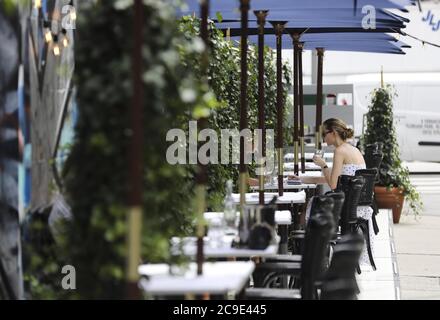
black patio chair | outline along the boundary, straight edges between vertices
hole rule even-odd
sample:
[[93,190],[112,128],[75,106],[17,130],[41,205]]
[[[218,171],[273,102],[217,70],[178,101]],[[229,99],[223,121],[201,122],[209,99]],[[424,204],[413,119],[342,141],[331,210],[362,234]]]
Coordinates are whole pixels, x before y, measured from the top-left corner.
[[362,189],[365,183],[365,179],[363,177],[359,177],[346,175],[341,175],[338,180],[337,189],[335,189],[339,192],[343,192],[345,196],[345,201],[341,213],[340,223],[341,229],[341,236],[351,232],[350,224],[357,222],[357,208],[359,204],[359,200],[361,195]]
[[370,144],[365,147],[364,158],[366,163],[366,167],[369,168],[380,168],[380,166],[383,156],[383,150],[382,152],[383,144],[381,143],[372,143],[374,144]]
[[[263,288],[249,288],[245,290],[245,295],[247,299],[319,299],[316,285],[323,275],[325,270],[325,260],[329,241],[335,229],[333,215],[330,210],[315,212],[308,221],[306,229],[304,247],[304,253],[300,262],[268,262],[257,264],[256,269],[264,272],[267,274],[262,282]],[[300,285],[300,289],[286,289],[270,288],[270,286],[279,281],[280,277],[289,276],[299,279]]]
[[[365,183],[362,188],[359,199],[358,204],[360,206],[367,206],[372,207],[373,203],[374,187],[377,174],[377,169],[362,169],[355,172],[355,177],[361,177],[364,179]],[[369,231],[369,220],[359,217],[357,217],[356,221],[351,221],[350,224],[352,232],[357,232],[361,230],[364,236],[366,242],[367,250],[371,266],[372,266],[375,271],[376,267],[372,253],[371,245],[371,241]]]
[[334,221],[336,226],[340,226],[340,222],[341,214],[345,199],[345,194],[342,192],[334,191],[330,191],[325,194],[328,197],[332,198],[334,203],[332,212],[333,212]]
[[[335,229],[330,241],[327,254],[325,259],[329,260],[332,254],[334,245],[335,245],[338,238],[338,229],[340,217],[345,197],[344,192],[330,191],[324,195],[311,198],[311,211],[310,215],[312,216],[317,212],[324,210],[331,210],[334,219]],[[265,262],[301,262],[302,259],[305,230],[297,230],[291,233],[291,240],[295,243],[297,254],[289,255],[277,255],[272,257],[266,258]],[[299,287],[298,281],[296,281],[293,287]],[[257,286],[262,286],[262,283],[257,281]],[[323,264],[328,265],[328,260]]]
[[334,249],[334,251],[330,265],[322,281],[320,298],[323,300],[355,300],[359,292],[359,288],[357,284],[355,275],[359,260],[364,244],[364,240],[362,236],[358,234],[348,234],[341,237]]
[[[324,210],[329,210],[333,212],[334,206],[334,202],[333,198],[325,195],[315,196],[310,199],[311,203],[310,212],[310,217],[312,216],[317,212]],[[290,240],[293,253],[301,255],[303,252],[303,246],[305,234],[305,230],[295,230],[290,233]]]
[[[366,169],[375,169],[379,170],[383,157],[382,147],[382,143],[376,143],[372,144],[366,145],[364,158],[366,163]],[[372,206],[373,210],[373,217],[372,219],[374,231],[376,235],[379,233],[379,229],[376,217],[378,213],[378,209],[376,200],[373,195],[373,202]]]
[[[362,231],[363,235],[368,246],[370,261],[374,267],[375,267],[371,252],[370,240],[369,237],[368,221],[357,217],[357,210],[366,181],[365,177],[361,176],[340,175],[338,182],[337,190],[345,193],[345,200],[341,215],[340,223],[341,227],[341,236],[355,232]],[[362,273],[358,265],[358,274]]]

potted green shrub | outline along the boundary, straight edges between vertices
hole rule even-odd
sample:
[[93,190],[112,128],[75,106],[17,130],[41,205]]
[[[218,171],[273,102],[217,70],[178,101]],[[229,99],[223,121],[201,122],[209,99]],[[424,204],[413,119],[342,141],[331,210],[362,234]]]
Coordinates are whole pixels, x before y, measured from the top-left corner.
[[420,196],[411,183],[409,177],[409,170],[403,166],[400,156],[394,123],[393,122],[393,97],[398,96],[391,85],[386,85],[373,91],[368,113],[366,115],[367,126],[363,138],[363,145],[378,143],[382,143],[383,159],[379,168],[379,177],[375,189],[376,200],[379,208],[385,208],[392,209],[393,213],[393,223],[399,223],[404,201],[406,198],[409,202],[409,207],[416,217],[420,214],[423,205],[420,199]]

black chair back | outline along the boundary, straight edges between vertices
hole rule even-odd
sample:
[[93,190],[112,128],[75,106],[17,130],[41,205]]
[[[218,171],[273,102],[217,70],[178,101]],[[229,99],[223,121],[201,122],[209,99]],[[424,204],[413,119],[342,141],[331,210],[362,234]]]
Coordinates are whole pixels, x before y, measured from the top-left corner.
[[355,274],[358,263],[363,247],[364,241],[362,236],[358,234],[349,234],[341,237],[340,241],[335,246],[330,266],[325,275],[321,289],[321,300],[351,300],[356,299],[356,295],[358,290]]
[[312,199],[312,204],[310,210],[310,216],[312,216],[318,212],[323,211],[333,211],[334,207],[334,199],[325,195],[320,195],[322,196],[314,196]]
[[371,206],[373,205],[374,197],[374,191],[375,181],[378,173],[377,169],[362,169],[356,171],[355,176],[361,176],[365,179],[365,183],[362,189],[359,201],[359,205],[366,205]]
[[383,154],[382,150],[383,144],[381,143],[373,143],[375,144],[370,144],[365,147],[365,152],[364,157],[366,164],[367,169],[374,168],[379,168],[383,158]]
[[345,199],[341,214],[340,224],[341,226],[341,234],[345,234],[349,232],[350,229],[349,224],[357,221],[357,209],[362,189],[365,183],[365,179],[361,176],[356,176],[342,175],[339,177],[337,190],[345,193]]
[[301,295],[302,299],[310,300],[316,298],[316,289],[315,285],[316,281],[322,277],[324,272],[324,263],[327,251],[328,245],[335,228],[332,212],[331,210],[322,210],[311,216],[307,223],[301,269]]
[[374,154],[366,154],[364,157],[366,165],[366,168],[370,169],[373,168],[379,168],[381,164],[383,157],[383,153],[376,153]]
[[339,226],[341,214],[345,198],[345,196],[344,192],[332,191],[330,191],[326,193],[327,196],[333,199],[334,203],[333,208],[333,214],[335,225],[335,226]]
[[383,147],[383,143],[381,142],[374,142],[376,143],[369,144],[365,146],[365,154],[370,153],[370,154],[377,153],[382,153]]

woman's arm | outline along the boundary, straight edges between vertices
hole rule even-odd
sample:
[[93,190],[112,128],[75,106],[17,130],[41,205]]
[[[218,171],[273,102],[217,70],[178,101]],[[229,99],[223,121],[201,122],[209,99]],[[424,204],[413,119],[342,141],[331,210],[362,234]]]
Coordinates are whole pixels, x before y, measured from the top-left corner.
[[300,179],[304,184],[323,184],[327,183],[325,177],[321,176],[301,176]]
[[323,172],[326,180],[329,186],[332,190],[336,189],[339,176],[341,175],[343,163],[343,155],[340,150],[336,149],[334,153],[332,169],[327,168],[323,169]]

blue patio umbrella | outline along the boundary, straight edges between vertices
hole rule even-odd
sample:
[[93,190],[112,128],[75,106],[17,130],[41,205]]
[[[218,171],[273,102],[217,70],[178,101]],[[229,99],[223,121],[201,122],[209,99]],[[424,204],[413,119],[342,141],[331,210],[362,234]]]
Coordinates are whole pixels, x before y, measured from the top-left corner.
[[[375,29],[365,29],[362,24],[362,21],[350,21],[338,20],[334,21],[314,20],[304,20],[302,21],[289,21],[285,24],[284,33],[302,33],[306,31],[309,33],[334,33],[347,32],[370,33],[378,33],[397,32],[401,29],[405,28],[405,24],[401,23],[376,23]],[[224,23],[216,23],[217,28],[229,32],[231,36],[236,36],[240,35],[241,29],[240,22],[226,22]],[[248,27],[248,35],[254,35],[258,34],[258,25],[254,22],[250,21]],[[264,28],[265,34],[275,34],[275,29],[269,26]],[[277,22],[281,22],[284,20],[269,20],[272,24],[276,24]]]
[[[393,51],[397,49],[401,51],[401,48],[410,48],[410,46],[403,42],[398,40],[389,34],[379,33],[366,34],[365,36],[361,33],[329,33],[327,38],[327,34],[305,34],[301,36],[301,42],[304,42],[304,50],[313,50],[317,48],[324,48],[331,51],[359,51],[368,50],[366,52],[376,52],[381,49]],[[282,49],[293,49],[293,42],[290,36],[283,34]],[[276,49],[276,36],[266,35],[265,40],[265,45]],[[249,36],[248,38],[249,42],[256,44],[258,43],[258,36]],[[239,40],[239,37],[232,37],[231,40]],[[391,53],[389,52],[378,52],[379,53]]]
[[[268,16],[268,20],[278,20],[295,21],[310,20],[314,21],[318,20],[329,21],[339,20],[356,21],[360,21],[365,18],[370,11],[364,11],[361,9],[357,9],[355,15],[351,9],[339,9],[335,8],[323,9],[292,9],[280,10],[270,8]],[[374,17],[377,22],[409,22],[409,19],[388,11],[382,8],[375,8]],[[221,14],[219,15],[212,13],[211,19],[215,21],[231,22],[241,20],[238,12],[217,12]],[[255,17],[251,15],[248,21],[256,21]],[[190,11],[189,12],[181,13],[181,15],[191,15]]]
[[[252,0],[250,3],[250,10],[284,10],[282,11],[298,9],[351,9],[352,11],[367,6],[373,6],[377,8],[398,9],[407,12],[406,6],[415,5],[416,1],[414,0],[332,0],[279,0],[275,1],[271,0]],[[231,13],[238,12],[240,5],[240,0],[210,0],[210,7],[211,13],[221,12],[222,13]],[[198,0],[186,0],[187,6],[186,10],[182,10],[182,13],[199,13],[199,4]]]
[[[304,42],[321,40],[330,39],[333,41],[346,41],[364,39],[364,40],[373,39],[378,40],[397,41],[397,39],[390,34],[382,33],[371,33],[353,32],[351,33],[324,33],[326,34],[318,33],[306,33],[302,34],[301,39]],[[266,39],[271,39],[276,37],[266,36]],[[287,37],[287,35],[283,35],[283,39]],[[250,39],[254,36],[251,36]]]

